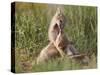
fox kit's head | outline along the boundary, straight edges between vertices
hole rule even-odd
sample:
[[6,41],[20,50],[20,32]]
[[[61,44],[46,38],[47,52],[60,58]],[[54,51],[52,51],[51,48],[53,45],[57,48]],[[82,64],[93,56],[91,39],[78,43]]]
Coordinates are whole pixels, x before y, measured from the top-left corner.
[[63,20],[64,15],[63,14],[60,8],[57,8],[56,12],[55,17],[60,20],[61,18]]
[[57,10],[55,16],[56,20],[60,23],[57,25],[61,25],[59,26],[62,30],[64,28],[65,22],[65,17],[62,12],[60,8],[57,8]]

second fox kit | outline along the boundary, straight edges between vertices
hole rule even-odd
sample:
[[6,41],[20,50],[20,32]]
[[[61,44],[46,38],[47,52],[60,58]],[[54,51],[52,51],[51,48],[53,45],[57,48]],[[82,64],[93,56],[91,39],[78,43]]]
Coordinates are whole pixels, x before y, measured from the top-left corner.
[[61,56],[63,57],[64,55],[64,53],[59,47],[56,43],[57,42],[55,42],[60,31],[61,30],[63,30],[65,23],[64,19],[65,20],[64,16],[59,8],[58,8],[55,15],[53,17],[50,24],[48,32],[48,36],[51,43],[52,42],[57,49]]
[[64,53],[70,56],[71,55],[75,55],[79,54],[79,53],[74,46],[69,40],[67,36],[65,35],[63,31],[60,31],[55,42],[58,47],[62,50],[64,51]]

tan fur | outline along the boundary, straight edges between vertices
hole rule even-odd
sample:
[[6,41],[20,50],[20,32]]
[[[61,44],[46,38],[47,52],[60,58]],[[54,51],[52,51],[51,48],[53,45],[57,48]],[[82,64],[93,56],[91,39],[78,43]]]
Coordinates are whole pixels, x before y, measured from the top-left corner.
[[53,43],[50,42],[43,50],[42,49],[37,59],[37,64],[45,62],[49,60],[49,59],[58,55],[58,52],[56,48],[53,44]]
[[56,42],[56,45],[68,55],[75,55],[79,53],[74,46],[69,40],[67,36],[65,35],[63,31],[60,31],[55,42]]
[[59,8],[58,8],[55,15],[53,17],[51,23],[49,27],[49,29],[48,33],[49,39],[54,45],[57,49],[61,56],[62,56],[63,58],[65,53],[63,51],[63,49],[62,51],[60,47],[59,49],[59,46],[55,43],[57,42],[55,42],[60,30],[63,30],[64,26],[64,17],[62,13]]
[[[61,12],[59,8],[56,12],[56,13],[53,17],[49,26],[48,33],[48,37],[50,41],[55,41],[57,36],[59,32],[59,27],[63,30],[65,24],[64,17],[64,16]],[[61,22],[62,20],[62,24]],[[60,26],[61,24],[61,28]]]
[[69,41],[66,37],[63,31],[60,31],[57,37],[55,43],[56,41],[56,45],[60,48],[63,48],[67,46],[69,43]]

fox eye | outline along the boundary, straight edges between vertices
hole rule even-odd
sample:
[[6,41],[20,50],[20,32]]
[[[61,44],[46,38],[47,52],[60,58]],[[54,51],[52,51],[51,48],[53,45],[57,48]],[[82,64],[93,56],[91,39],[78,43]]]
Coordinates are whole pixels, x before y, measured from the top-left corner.
[[62,20],[59,21],[62,23]]

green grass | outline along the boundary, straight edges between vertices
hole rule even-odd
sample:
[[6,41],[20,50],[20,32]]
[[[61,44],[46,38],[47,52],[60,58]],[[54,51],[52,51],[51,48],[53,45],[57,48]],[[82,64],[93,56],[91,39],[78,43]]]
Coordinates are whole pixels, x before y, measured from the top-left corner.
[[[16,61],[15,66],[16,72],[31,72],[47,71],[51,71],[66,70],[84,69],[92,68],[96,68],[97,64],[97,9],[96,7],[82,6],[78,6],[58,5],[52,5],[44,4],[46,5],[41,4],[35,5],[37,4],[27,3],[16,3],[15,22],[15,30],[16,28],[15,35],[15,53]],[[88,54],[90,58],[89,64],[85,67],[84,66],[84,65],[79,62],[78,62],[71,60],[68,58],[61,59],[60,57],[55,59],[51,59],[48,63],[38,65],[34,64],[37,56],[44,47],[49,43],[48,40],[48,32],[47,34],[49,24],[53,15],[55,14],[56,8],[57,7],[61,7],[63,10],[64,14],[66,18],[66,25],[64,30],[65,32],[74,43],[75,47],[79,50],[79,52]],[[29,61],[28,65],[33,64],[33,66],[31,66],[31,70],[27,68],[25,71],[24,71],[23,67],[21,63],[23,62],[27,62]]]

